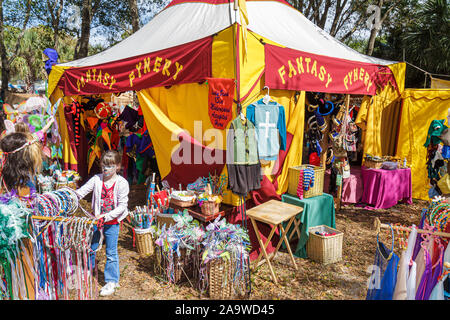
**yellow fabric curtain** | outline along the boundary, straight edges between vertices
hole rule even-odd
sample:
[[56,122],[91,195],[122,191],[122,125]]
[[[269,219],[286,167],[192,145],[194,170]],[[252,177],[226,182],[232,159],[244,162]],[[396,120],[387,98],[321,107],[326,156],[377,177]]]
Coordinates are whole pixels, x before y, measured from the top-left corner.
[[448,127],[447,118],[448,110],[450,106],[450,90],[418,89],[406,89],[402,95],[402,111],[399,131],[397,151],[396,155],[402,158],[406,158],[408,163],[411,167],[412,181],[412,197],[418,199],[429,200],[428,193],[430,186],[426,166],[426,161],[427,151],[424,145],[427,135],[429,126],[433,120],[438,120],[445,119]]
[[391,70],[394,76],[398,90],[390,83],[381,90],[377,89],[377,95],[373,96],[365,96],[363,100],[355,122],[362,130],[362,141],[364,154],[368,154],[376,156],[394,155],[395,151],[398,129],[399,118],[400,114],[401,94],[404,91],[406,64],[402,62],[394,64],[388,66]]
[[363,131],[363,146],[364,154],[368,154],[376,156],[394,155],[400,109],[401,97],[397,90],[389,84],[380,92],[374,96],[365,96],[363,100],[355,122]]
[[70,168],[79,164],[71,148],[70,144],[70,140],[68,132],[67,125],[65,118],[64,111],[63,102],[66,104],[71,104],[73,100],[79,100],[79,97],[68,97],[64,96],[62,90],[56,87],[55,86],[53,94],[50,98],[51,102],[56,103],[61,97],[61,103],[57,112],[56,117],[62,142],[62,152],[64,164]]

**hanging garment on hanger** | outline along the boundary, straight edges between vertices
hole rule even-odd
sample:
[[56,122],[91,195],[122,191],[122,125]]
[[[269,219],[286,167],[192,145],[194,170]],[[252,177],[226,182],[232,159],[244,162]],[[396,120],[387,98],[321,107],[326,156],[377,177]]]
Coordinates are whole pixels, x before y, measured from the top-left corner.
[[[417,265],[416,280],[416,294],[418,289],[418,288],[425,270],[426,264],[426,254],[430,255],[429,254],[428,252],[429,252],[428,248],[430,247],[430,243],[429,238],[426,238],[422,241],[420,249],[414,261],[415,261]],[[432,242],[431,245],[433,245]]]
[[[415,300],[424,300],[426,286],[430,283],[432,274],[432,263],[431,252],[429,249],[429,245],[425,244],[427,247],[423,248],[423,254],[419,253],[418,258],[417,256],[416,262],[418,266],[418,271],[416,281],[416,293]],[[424,266],[420,268],[419,270],[419,266]],[[425,262],[422,264],[422,260]],[[432,242],[432,240],[428,242]]]
[[262,98],[260,100],[248,106],[247,107],[247,119],[251,121],[255,126],[256,130],[258,145],[259,158],[268,161],[276,160],[278,157],[279,150],[286,150],[286,129],[285,110],[283,106],[274,101],[269,101],[266,105]]
[[441,240],[437,240],[439,241],[438,249],[439,247],[439,253],[437,261],[435,265],[433,265],[432,270],[432,275],[430,281],[426,286],[424,293],[423,300],[429,300],[429,298],[433,289],[437,283],[439,277],[442,273],[443,269],[443,265],[444,247],[440,241]]
[[445,300],[444,282],[449,280],[448,274],[447,274],[440,280],[437,283],[433,289],[430,295],[429,300]]
[[417,229],[415,225],[413,225],[410,233],[408,239],[408,244],[407,248],[403,252],[399,264],[399,269],[398,271],[396,285],[393,296],[393,300],[407,300],[407,284],[409,276],[410,263],[412,256],[413,251],[415,242],[417,235]]
[[[415,261],[418,254],[421,248],[421,246],[420,245],[423,240],[423,238],[422,234],[418,234],[415,242],[413,251],[412,260],[414,260]],[[418,229],[423,229],[424,224],[426,217],[426,213],[427,209],[423,209],[422,212],[421,220],[418,226]]]
[[366,300],[392,300],[397,276],[397,269],[399,258],[394,252],[394,233],[392,229],[392,245],[390,251],[381,241],[380,243],[377,235],[377,248],[373,265],[374,267],[372,271],[371,280],[367,294]]
[[231,121],[227,136],[227,143],[226,158],[228,174],[228,187],[233,193],[244,196],[249,192],[255,190],[260,189],[262,177],[261,174],[261,165],[259,161],[255,127],[251,121],[242,120],[240,116]]
[[410,267],[407,281],[406,286],[406,300],[415,300],[416,284],[416,279],[417,265],[415,261],[411,261],[411,267]]
[[397,277],[396,284],[393,295],[393,300],[406,300],[406,290],[407,292],[406,286],[409,273],[409,262],[406,257],[406,251],[405,249],[402,253],[399,263],[399,268],[397,273]]
[[127,105],[121,113],[118,119],[119,120],[126,122],[125,129],[130,130],[131,130],[138,121],[139,117],[139,115],[138,111],[134,109]]

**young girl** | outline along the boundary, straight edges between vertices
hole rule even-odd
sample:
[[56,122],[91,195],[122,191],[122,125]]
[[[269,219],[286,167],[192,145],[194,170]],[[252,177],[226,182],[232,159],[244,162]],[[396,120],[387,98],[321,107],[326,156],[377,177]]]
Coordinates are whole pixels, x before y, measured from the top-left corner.
[[[117,247],[120,223],[128,214],[128,200],[129,186],[128,181],[117,173],[120,168],[121,158],[117,151],[109,150],[102,154],[100,162],[102,173],[94,176],[84,185],[75,191],[81,199],[92,191],[92,208],[96,219],[103,219],[104,222],[103,231],[106,242],[106,257],[107,259],[104,271],[104,276],[106,284],[101,290],[100,295],[105,296],[113,294],[116,288],[119,287],[119,279],[120,275],[119,266],[119,260]],[[94,251],[98,249],[100,238],[100,230],[96,230],[92,240],[91,249]],[[95,252],[93,252],[90,257],[91,268],[95,267]]]

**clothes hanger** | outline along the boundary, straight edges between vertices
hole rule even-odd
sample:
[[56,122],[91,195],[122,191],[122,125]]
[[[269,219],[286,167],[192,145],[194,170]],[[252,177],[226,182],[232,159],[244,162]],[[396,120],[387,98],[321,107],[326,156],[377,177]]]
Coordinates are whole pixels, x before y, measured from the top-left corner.
[[262,99],[264,104],[267,104],[272,100],[270,94],[270,88],[268,86],[264,86],[263,90],[267,89],[267,93]]

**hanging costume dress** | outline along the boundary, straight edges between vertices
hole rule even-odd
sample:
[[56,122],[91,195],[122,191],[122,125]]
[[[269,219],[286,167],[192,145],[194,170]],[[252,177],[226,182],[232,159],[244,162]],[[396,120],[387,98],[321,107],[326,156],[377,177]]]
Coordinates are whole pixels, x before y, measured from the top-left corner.
[[392,246],[390,252],[388,249],[383,243],[379,241],[377,235],[377,247],[373,266],[374,266],[370,280],[371,280],[368,291],[367,290],[366,300],[392,300],[393,295],[396,283],[397,273],[397,266],[400,258],[394,253],[394,234],[392,229]]
[[255,127],[252,122],[237,117],[231,122],[227,136],[227,155],[228,185],[228,189],[238,195],[244,196],[249,192],[255,190],[260,189],[262,177],[261,172],[261,165],[259,161]]
[[395,288],[393,296],[393,300],[407,300],[408,282],[409,277],[410,279],[410,264],[417,235],[417,228],[413,224],[411,232],[408,238],[408,244],[407,248],[403,252],[399,264],[399,269],[397,275],[397,279]]

